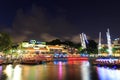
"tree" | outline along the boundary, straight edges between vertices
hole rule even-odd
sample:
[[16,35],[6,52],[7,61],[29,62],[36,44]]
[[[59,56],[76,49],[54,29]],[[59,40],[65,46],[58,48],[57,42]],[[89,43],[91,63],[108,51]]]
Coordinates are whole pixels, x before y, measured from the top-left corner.
[[98,53],[97,50],[97,43],[93,40],[88,40],[87,48],[87,52],[90,53],[98,54],[96,53]]
[[74,43],[70,41],[67,40],[62,43],[71,47],[74,47]]
[[11,45],[12,45],[12,41],[10,37],[7,33],[0,32],[0,51],[5,51],[9,49],[10,49]]
[[54,39],[56,40],[52,40],[51,42],[47,42],[48,45],[60,45],[61,43],[62,42],[58,39]]

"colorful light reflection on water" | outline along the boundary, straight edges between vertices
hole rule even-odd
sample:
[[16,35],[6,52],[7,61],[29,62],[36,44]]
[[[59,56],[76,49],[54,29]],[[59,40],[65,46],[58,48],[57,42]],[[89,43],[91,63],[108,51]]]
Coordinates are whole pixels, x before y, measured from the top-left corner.
[[103,67],[97,67],[98,77],[99,75],[99,80],[120,80],[120,70],[119,69],[115,69],[106,67],[107,68]]
[[90,80],[90,67],[89,62],[82,62],[81,69],[81,74],[82,80]]
[[5,72],[7,76],[7,80],[21,80],[21,69],[20,65],[16,65],[14,69],[13,66],[14,65],[9,64],[11,65],[7,65],[5,71],[3,72]]
[[105,67],[99,67],[91,66],[88,61],[66,61],[68,62],[64,61],[55,61],[53,62],[52,62],[45,64],[31,66],[27,65],[18,65],[14,66],[12,65],[8,65],[4,68],[4,72],[3,70],[3,66],[0,66],[0,76],[2,76],[2,70],[7,76],[7,78],[3,80],[120,80],[120,75],[119,77],[120,71],[119,69],[113,69]]
[[58,62],[59,66],[59,70],[58,71],[59,75],[58,73],[59,77],[59,80],[62,80],[62,62],[60,62],[62,61]]

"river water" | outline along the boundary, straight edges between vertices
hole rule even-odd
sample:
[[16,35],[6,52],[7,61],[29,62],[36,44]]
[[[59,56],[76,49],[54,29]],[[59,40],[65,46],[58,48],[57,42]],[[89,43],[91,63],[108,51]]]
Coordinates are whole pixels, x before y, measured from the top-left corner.
[[53,61],[55,62],[51,62],[38,65],[14,65],[8,64],[10,65],[4,65],[0,66],[0,80],[120,80],[120,70],[118,69],[109,68],[105,67],[100,67],[92,66],[88,63],[90,62],[84,61],[68,61],[70,62],[63,61],[65,62],[57,61]]

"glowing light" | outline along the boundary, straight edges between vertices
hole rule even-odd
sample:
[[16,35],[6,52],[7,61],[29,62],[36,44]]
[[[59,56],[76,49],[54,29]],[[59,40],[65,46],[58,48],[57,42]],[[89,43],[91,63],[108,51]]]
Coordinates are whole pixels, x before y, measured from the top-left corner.
[[33,48],[39,50],[39,47],[38,46],[34,46]]
[[21,53],[21,50],[16,51],[19,53]]
[[4,72],[5,72],[8,77],[7,76],[7,80],[21,80],[21,69],[20,65],[16,65],[14,69],[13,70],[13,65],[8,65],[5,70]]
[[80,33],[80,37],[82,48],[83,49],[87,48],[86,47],[85,39],[86,41],[85,34],[83,32],[81,35]]
[[120,70],[108,69],[110,68],[97,67],[97,71],[99,78],[99,80],[120,80],[120,75],[119,77],[120,71]]
[[109,55],[112,55],[112,50],[111,43],[111,39],[109,29],[107,29],[106,36],[107,34],[107,38],[108,48],[109,49],[108,52],[109,50]]
[[11,65],[7,65],[6,69],[5,70],[6,75],[8,76],[7,79],[8,80],[12,80],[13,70],[13,66]]
[[59,75],[59,80],[62,80],[62,62],[57,63],[59,64],[59,73],[58,71]]
[[101,31],[99,34],[99,39],[98,50],[98,55],[101,54]]
[[23,42],[22,45],[22,47],[28,47],[29,45],[29,43],[27,42]]
[[21,65],[16,65],[14,69],[13,78],[12,80],[21,80],[21,70],[22,70],[20,66]]
[[82,77],[82,80],[90,80],[90,73],[89,66],[87,62],[83,62],[81,66],[81,70],[82,74],[81,73]]
[[35,44],[36,42],[36,40],[30,40],[31,45],[32,44]]
[[62,64],[62,62],[60,61],[58,63],[60,67]]
[[0,78],[2,75],[2,66],[0,66]]
[[89,42],[88,42],[86,34],[84,34],[84,38],[88,45]]
[[58,61],[54,61],[54,64],[58,64]]
[[118,61],[118,59],[114,59],[108,58],[110,59],[96,59],[96,61],[104,62],[115,63],[113,62]]

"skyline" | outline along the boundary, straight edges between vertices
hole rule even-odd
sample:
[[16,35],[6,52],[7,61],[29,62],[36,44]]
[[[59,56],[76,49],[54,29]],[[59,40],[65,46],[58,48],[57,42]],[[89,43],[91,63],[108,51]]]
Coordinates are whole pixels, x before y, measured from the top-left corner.
[[0,1],[0,25],[1,31],[8,32],[13,38],[15,42],[19,42],[20,41],[34,39],[44,41],[49,41],[55,39],[66,39],[70,40],[74,42],[80,42],[79,35],[80,34],[83,32],[87,35],[88,38],[96,40],[99,38],[99,32],[102,32],[102,39],[106,40],[106,35],[107,27],[108,29],[109,27],[112,40],[120,36],[119,28],[120,24],[119,22],[120,20],[120,13],[119,9],[120,9],[119,1],[110,1],[112,0],[106,1],[102,1],[91,0],[93,1],[85,0],[86,1],[70,0],[69,2],[66,0],[62,0],[58,1],[54,0],[48,1],[50,0],[9,0],[3,0],[5,1]]

